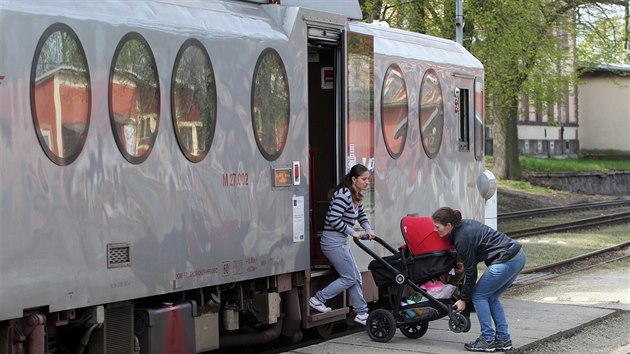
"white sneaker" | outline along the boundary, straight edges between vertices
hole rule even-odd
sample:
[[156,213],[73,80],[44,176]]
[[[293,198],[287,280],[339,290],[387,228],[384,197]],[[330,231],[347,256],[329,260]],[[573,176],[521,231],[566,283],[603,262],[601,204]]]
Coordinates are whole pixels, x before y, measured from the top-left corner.
[[322,313],[330,312],[332,309],[329,307],[325,306],[322,302],[318,300],[314,297],[311,297],[309,300],[309,306],[314,309]]
[[366,314],[357,314],[354,319],[354,321],[362,325],[366,325],[366,322],[368,318],[368,313],[364,313]]

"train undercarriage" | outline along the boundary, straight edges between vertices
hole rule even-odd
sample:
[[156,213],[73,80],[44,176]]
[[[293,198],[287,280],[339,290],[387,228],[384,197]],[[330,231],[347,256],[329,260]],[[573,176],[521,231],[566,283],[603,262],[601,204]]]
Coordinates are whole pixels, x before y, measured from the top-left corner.
[[[49,312],[47,308],[38,308],[25,311],[24,317],[0,323],[0,354],[10,354],[85,353],[90,354],[123,353],[201,353],[228,348],[295,344],[302,340],[305,330],[312,331],[324,338],[331,334],[335,322],[344,321],[351,322],[353,313],[346,303],[345,293],[341,294],[326,304],[335,310],[327,313],[309,313],[308,300],[312,293],[338,275],[331,269],[290,273],[129,301],[125,301],[92,307],[53,312]],[[364,290],[367,302],[376,300],[378,294],[370,273],[365,273],[364,278]]]

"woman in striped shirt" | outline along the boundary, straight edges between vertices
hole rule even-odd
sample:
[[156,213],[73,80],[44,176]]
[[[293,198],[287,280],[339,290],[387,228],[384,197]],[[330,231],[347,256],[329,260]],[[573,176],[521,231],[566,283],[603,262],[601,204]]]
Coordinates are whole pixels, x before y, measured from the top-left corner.
[[[325,221],[324,229],[321,239],[321,249],[340,276],[340,277],[310,298],[309,305],[320,312],[329,312],[330,308],[324,305],[325,301],[338,295],[343,291],[347,290],[351,304],[357,314],[355,321],[364,325],[368,316],[368,306],[363,296],[361,275],[348,243],[348,236],[359,237],[365,232],[370,240],[376,237],[366,215],[362,202],[363,197],[362,191],[367,189],[370,183],[369,179],[370,175],[369,170],[361,164],[356,164],[343,178],[342,182],[334,188]],[[358,221],[364,231],[354,231],[353,226]]]

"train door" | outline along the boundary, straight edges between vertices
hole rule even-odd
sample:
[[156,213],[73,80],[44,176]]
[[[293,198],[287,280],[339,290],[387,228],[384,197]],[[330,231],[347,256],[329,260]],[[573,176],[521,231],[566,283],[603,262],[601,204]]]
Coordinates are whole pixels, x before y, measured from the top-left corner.
[[321,251],[319,239],[323,230],[325,218],[328,206],[328,193],[338,182],[340,177],[343,173],[344,156],[343,133],[343,70],[339,69],[343,67],[342,34],[341,29],[324,28],[315,26],[308,26],[308,78],[309,130],[310,196],[310,221],[311,263],[314,267],[323,268],[329,267],[329,262]]

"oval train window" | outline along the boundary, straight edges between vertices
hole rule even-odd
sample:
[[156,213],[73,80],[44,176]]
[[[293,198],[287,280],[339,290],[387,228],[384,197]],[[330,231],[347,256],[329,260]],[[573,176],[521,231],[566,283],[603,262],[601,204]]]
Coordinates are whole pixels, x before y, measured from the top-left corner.
[[255,139],[261,153],[267,160],[272,161],[278,158],[284,149],[288,133],[290,108],[290,99],[288,82],[285,67],[279,54],[273,49],[267,48],[260,55],[255,68],[252,86],[252,116]]
[[78,37],[71,28],[64,24],[57,23],[50,26],[43,34],[36,48],[30,79],[31,109],[35,128],[39,142],[47,156],[55,163],[59,165],[67,165],[71,163],[77,158],[83,147],[89,127],[91,104],[91,93],[89,69],[84,51]]
[[154,57],[147,42],[140,34],[133,32],[125,35],[121,40],[116,49],[110,72],[109,85],[109,107],[110,119],[115,139],[121,153],[129,162],[137,164],[143,162],[149,155],[156,139],[159,120],[160,106],[160,95],[158,74]]
[[408,123],[408,100],[406,84],[400,67],[393,63],[386,72],[383,84],[381,110],[383,135],[386,147],[391,157],[395,159],[400,156],[404,148],[407,137]]
[[215,77],[208,53],[200,42],[194,39],[188,39],[181,47],[176,58],[171,86],[172,115],[177,139],[181,150],[188,159],[193,162],[199,162],[206,156],[212,143],[215,131],[217,112],[217,95]]
[[444,120],[443,100],[441,88],[437,73],[433,69],[429,69],[425,74],[421,85],[420,96],[420,128],[423,146],[425,152],[429,158],[434,158],[439,151],[441,145]]

